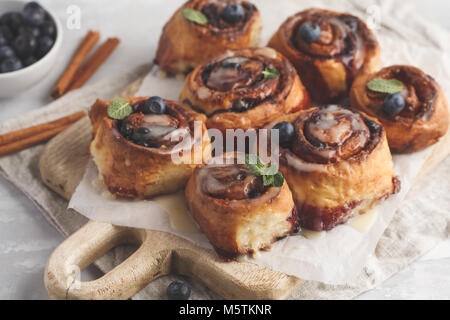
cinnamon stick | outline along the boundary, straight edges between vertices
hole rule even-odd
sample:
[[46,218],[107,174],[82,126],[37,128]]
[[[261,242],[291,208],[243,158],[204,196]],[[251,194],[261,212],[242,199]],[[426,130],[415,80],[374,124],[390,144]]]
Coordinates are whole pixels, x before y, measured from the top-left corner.
[[67,116],[47,123],[41,124],[31,127],[0,135],[0,146],[12,143],[38,134],[44,131],[49,131],[75,122],[82,118],[85,114],[85,111],[80,111],[73,114]]
[[8,133],[0,136],[0,156],[4,155],[25,149],[39,143],[46,141],[69,127],[78,120],[85,116],[85,112],[81,111],[65,117],[46,123]]
[[117,38],[108,38],[105,43],[102,44],[83,66],[79,70],[74,77],[74,80],[67,91],[68,92],[82,87],[97,70],[103,63],[113,52],[121,41]]
[[0,156],[1,156],[16,152],[26,149],[32,146],[48,140],[64,130],[70,127],[70,125],[65,125],[67,126],[63,126],[47,131],[41,133],[13,143],[0,146]]
[[74,77],[88,55],[89,53],[100,39],[100,33],[90,30],[86,35],[80,44],[66,70],[60,78],[52,90],[52,97],[58,98],[65,94],[70,85],[73,81]]

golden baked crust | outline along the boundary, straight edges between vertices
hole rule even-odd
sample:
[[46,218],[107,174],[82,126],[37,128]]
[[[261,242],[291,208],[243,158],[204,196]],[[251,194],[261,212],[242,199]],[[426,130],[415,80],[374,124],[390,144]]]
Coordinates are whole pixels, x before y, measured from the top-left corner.
[[399,190],[399,182],[394,173],[392,159],[383,127],[373,118],[334,105],[300,112],[278,120],[292,122],[295,126],[296,135],[289,148],[280,148],[280,170],[286,178],[292,192],[297,208],[300,226],[304,228],[319,231],[332,229],[337,225],[344,222],[353,215],[365,213],[378,203]]
[[[421,150],[438,142],[439,139],[447,133],[449,124],[449,114],[447,101],[443,91],[436,81],[419,69],[411,66],[398,65],[385,68],[375,74],[362,74],[355,80],[350,93],[350,102],[352,107],[378,118],[386,129],[389,145],[393,152],[402,153],[409,153]],[[366,84],[375,78],[394,79],[402,81],[406,87],[401,93],[406,99],[407,105],[401,113],[395,116],[390,116],[383,112],[382,108],[386,94],[378,93],[369,90]]]
[[[313,101],[324,103],[336,103],[346,97],[355,76],[360,73],[371,72],[380,65],[380,46],[373,33],[362,20],[352,15],[321,9],[310,9],[298,13],[288,18],[273,36],[269,42],[268,46],[276,49],[289,59],[297,69]],[[304,23],[317,23],[321,28],[321,36],[317,42],[309,44],[296,35],[298,29]]]
[[[163,70],[173,74],[185,73],[191,70],[201,63],[210,60],[214,58],[228,49],[233,50],[257,46],[259,41],[262,28],[262,24],[259,12],[255,6],[247,1],[234,0],[232,1],[243,5],[246,12],[246,16],[244,20],[234,25],[229,25],[217,26],[217,23],[209,22],[203,26],[186,20],[181,14],[182,10],[187,8],[194,9],[198,11],[207,12],[206,6],[214,6],[220,10],[228,3],[224,1],[212,0],[192,0],[187,2],[179,9],[175,13],[164,27],[159,43],[155,61],[160,67]],[[219,18],[219,22],[224,23]]]
[[252,192],[257,189],[261,192],[260,179],[251,174],[245,165],[208,165],[196,168],[186,187],[185,194],[187,204],[189,211],[218,252],[226,256],[231,256],[241,254],[253,253],[261,249],[268,249],[273,242],[292,233],[296,223],[296,213],[291,193],[286,183],[280,188],[272,187],[263,189],[262,194],[251,197]]
[[[109,191],[117,196],[128,197],[150,198],[159,195],[171,193],[183,188],[196,166],[193,161],[185,161],[193,164],[175,164],[172,160],[172,152],[175,152],[176,148],[151,148],[138,145],[124,138],[117,129],[116,121],[107,116],[108,101],[97,100],[95,104],[90,108],[89,116],[93,125],[94,138],[90,146],[90,152],[98,168],[100,175]],[[190,153],[184,154],[182,159],[192,159],[208,155],[210,148],[210,142],[206,132],[206,128],[203,122],[204,117],[172,101],[165,101],[167,108],[171,110],[172,115],[183,121],[192,137],[194,128],[194,121],[200,121],[203,138],[201,148],[192,148]],[[145,101],[147,97],[125,99],[132,104]]]
[[[290,62],[280,54],[271,48],[253,48],[235,51],[229,51],[212,61],[199,66],[187,77],[184,88],[180,95],[180,101],[196,110],[205,114],[208,118],[206,122],[207,127],[217,129],[223,132],[227,129],[260,129],[281,115],[293,113],[310,106],[310,99],[301,81]],[[219,79],[216,87],[211,87],[211,70],[225,73],[224,64],[229,64],[231,61],[242,61],[242,65],[231,78],[235,83],[225,78],[221,88]],[[267,68],[275,69],[281,74],[278,78],[265,79],[262,73]],[[235,102],[243,101],[251,106],[244,111],[234,109]]]

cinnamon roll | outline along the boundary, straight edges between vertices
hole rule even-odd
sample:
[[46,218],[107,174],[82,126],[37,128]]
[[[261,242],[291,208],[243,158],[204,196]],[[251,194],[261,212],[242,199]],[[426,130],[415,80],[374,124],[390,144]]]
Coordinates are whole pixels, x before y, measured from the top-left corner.
[[228,49],[233,50],[257,46],[259,41],[262,28],[262,23],[258,9],[250,2],[239,0],[190,0],[185,3],[172,17],[164,28],[159,43],[155,61],[161,69],[173,74],[187,73],[201,63],[212,59]]
[[[436,143],[443,136],[447,133],[449,124],[449,115],[447,101],[442,89],[434,79],[419,69],[411,66],[398,65],[385,68],[375,74],[365,74],[358,77],[353,84],[350,94],[350,102],[352,107],[363,111],[379,119],[386,129],[389,145],[393,152],[402,153],[409,153],[421,150]],[[400,92],[390,94],[369,90],[369,84],[373,79],[394,80],[400,81]]]
[[362,20],[349,14],[319,9],[310,9],[298,13],[285,21],[269,42],[268,46],[274,48],[287,57],[296,67],[312,99],[320,103],[338,103],[341,99],[346,98],[355,76],[360,72],[366,71],[371,73],[380,63],[380,47],[373,33]]
[[254,48],[227,52],[214,60],[199,66],[187,77],[184,88],[180,96],[180,101],[207,116],[206,127],[218,129],[223,132],[227,129],[257,129],[263,127],[281,115],[296,112],[309,106],[310,100],[308,95],[293,67],[288,60],[271,48]]
[[[100,176],[111,193],[118,196],[134,198],[149,198],[159,195],[172,193],[183,188],[198,163],[207,158],[210,151],[210,144],[202,116],[173,101],[164,100],[158,97],[146,98],[132,98],[126,99],[132,106],[132,113],[120,121],[108,117],[108,102],[98,100],[90,109],[89,114],[93,127],[94,138],[90,146],[90,152],[98,168]],[[178,158],[172,158],[176,153]]]
[[256,252],[262,249],[268,249],[273,242],[292,233],[296,224],[296,211],[290,190],[286,182],[280,187],[265,187],[261,178],[254,175],[245,164],[239,165],[237,159],[228,154],[225,156],[232,159],[232,164],[210,164],[196,168],[186,187],[185,194],[188,210],[220,254],[227,257]]
[[354,112],[336,105],[331,105],[320,108],[314,108],[280,119],[278,124],[274,124],[268,127],[280,130],[280,170],[286,178],[291,189],[298,213],[300,227],[317,231],[330,230],[339,224],[346,222],[350,217],[367,212],[376,204],[399,191],[400,184],[393,171],[393,164],[384,129],[376,120],[362,113]]

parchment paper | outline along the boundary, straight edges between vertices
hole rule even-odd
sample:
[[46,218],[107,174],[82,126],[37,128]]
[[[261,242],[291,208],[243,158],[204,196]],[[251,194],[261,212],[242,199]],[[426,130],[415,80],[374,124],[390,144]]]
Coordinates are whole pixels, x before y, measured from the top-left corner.
[[[402,184],[402,191],[376,208],[376,219],[369,231],[362,233],[347,225],[341,225],[317,239],[307,239],[301,235],[292,236],[274,244],[271,251],[261,253],[257,258],[245,258],[250,262],[262,265],[275,270],[307,280],[312,280],[335,285],[340,284],[352,284],[374,251],[380,238],[404,199],[432,148],[410,155],[394,156],[395,171],[400,177]],[[173,233],[206,248],[212,247],[202,233],[181,233],[173,229],[168,218],[163,209],[151,201],[139,202],[114,201],[105,199],[97,189],[93,187],[92,182],[97,173],[94,166],[90,166],[83,180],[71,201],[70,207],[91,219],[125,226],[136,227]],[[387,7],[388,1],[379,7],[364,6],[363,1],[354,6],[351,2],[338,1],[339,3],[327,3],[326,8],[335,8],[341,11],[350,11],[371,23],[372,22],[382,47],[384,66],[400,63],[418,66],[433,75],[444,88],[450,88],[450,78],[443,67],[449,60],[441,51],[414,43],[398,37],[399,32],[404,35],[395,19],[383,19],[383,8]],[[266,43],[275,30],[287,16],[309,6],[323,7],[321,1],[302,1],[300,6],[298,2],[288,1],[256,1],[262,12],[265,25],[262,44]],[[137,95],[158,95],[171,100],[177,100],[183,86],[183,80],[178,78],[163,78],[159,70],[155,67],[144,81]],[[365,12],[361,13],[357,8],[364,8]],[[378,10],[379,16],[372,14]]]
[[[294,299],[347,299],[352,298],[378,285],[422,256],[437,245],[450,237],[450,157],[415,185],[396,213],[379,241],[375,250],[353,283],[345,285],[329,285],[316,281],[308,281],[303,285],[289,298]],[[427,19],[406,1],[323,0],[309,1],[286,0],[280,1],[265,0],[256,2],[262,13],[266,35],[275,31],[281,21],[279,17],[280,12],[295,12],[313,5],[351,12],[362,17],[367,15],[366,11],[373,4],[380,4],[381,18],[380,28],[377,32],[383,46],[395,43],[407,50],[410,61],[420,55],[425,62],[428,56],[431,62],[424,65],[415,64],[434,75],[449,97],[449,59],[450,33]],[[38,163],[43,146],[39,145],[11,155],[0,158],[0,174],[24,192],[54,227],[65,236],[72,234],[88,221],[85,217],[72,210],[67,209],[67,202],[57,194],[46,187],[40,177]],[[108,99],[138,77],[148,71],[147,65],[130,69],[130,73],[106,79],[100,83],[77,90],[46,106],[0,125],[0,132],[3,133],[50,121],[81,109],[87,109],[98,97]],[[170,282],[180,277],[179,275],[168,275],[155,280],[132,298],[135,299],[166,299],[165,290]],[[121,246],[109,252],[94,263],[102,272],[107,272],[119,264],[133,252],[133,248]],[[193,286],[191,299],[216,299],[221,298],[196,279],[185,279]],[[389,64],[402,62],[396,53],[383,47],[383,64]],[[148,23],[155,32],[159,32],[162,27],[162,22]],[[179,2],[169,0],[166,4],[175,10]],[[174,89],[174,95],[178,94],[178,89]]]

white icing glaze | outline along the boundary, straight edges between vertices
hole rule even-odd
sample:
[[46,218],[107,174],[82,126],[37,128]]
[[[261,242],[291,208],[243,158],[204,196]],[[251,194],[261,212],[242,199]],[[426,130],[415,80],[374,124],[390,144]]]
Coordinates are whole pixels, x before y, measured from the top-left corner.
[[200,87],[197,91],[197,95],[199,99],[203,100],[207,99],[211,97],[211,92],[208,88],[204,87]]
[[227,61],[225,62],[229,63],[233,63],[242,64],[249,60],[248,58],[244,57],[232,57],[227,59],[223,62]]
[[274,49],[266,47],[255,50],[255,53],[266,57],[270,59],[276,59],[277,57],[277,53]]
[[294,157],[289,154],[286,154],[286,158],[289,166],[290,166],[301,172],[313,172],[317,171],[322,172],[326,172],[328,168],[328,165],[322,164],[308,163],[297,157]]
[[314,231],[306,229],[302,229],[300,232],[301,235],[309,240],[315,240],[323,238],[326,234],[326,232],[324,231]]
[[361,233],[367,233],[372,227],[376,220],[378,216],[378,211],[376,210],[370,210],[369,212],[362,214],[360,214],[351,219],[347,222],[347,225],[351,227]]
[[143,125],[151,125],[168,126],[172,126],[175,122],[175,121],[171,116],[167,115],[147,114],[149,115],[144,115],[143,120]]

